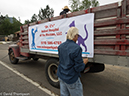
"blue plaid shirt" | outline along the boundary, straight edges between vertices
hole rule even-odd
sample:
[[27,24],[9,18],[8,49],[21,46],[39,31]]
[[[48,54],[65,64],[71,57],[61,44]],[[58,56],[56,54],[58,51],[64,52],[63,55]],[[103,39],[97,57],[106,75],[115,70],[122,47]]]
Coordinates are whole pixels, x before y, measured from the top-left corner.
[[72,40],[67,39],[67,41],[65,42],[60,45],[59,44],[58,50],[59,60],[59,64],[57,74],[58,77],[68,84],[72,84],[72,83],[76,82],[81,75],[80,76],[80,72],[84,70],[85,66],[84,62],[83,64],[82,54],[82,50],[80,46],[78,45]]

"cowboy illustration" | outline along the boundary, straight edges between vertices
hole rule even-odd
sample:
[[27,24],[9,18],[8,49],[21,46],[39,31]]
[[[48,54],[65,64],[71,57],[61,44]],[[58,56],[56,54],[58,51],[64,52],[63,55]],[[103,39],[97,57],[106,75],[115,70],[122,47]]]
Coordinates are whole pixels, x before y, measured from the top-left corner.
[[31,31],[32,37],[32,42],[31,46],[32,48],[36,48],[35,45],[35,33],[38,32],[37,29],[37,27],[35,31],[34,31],[33,27]]

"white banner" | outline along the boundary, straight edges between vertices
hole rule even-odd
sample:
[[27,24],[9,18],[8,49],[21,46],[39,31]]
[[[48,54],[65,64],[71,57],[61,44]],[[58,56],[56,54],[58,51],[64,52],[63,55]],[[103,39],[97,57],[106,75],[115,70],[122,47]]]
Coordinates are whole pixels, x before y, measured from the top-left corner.
[[69,18],[66,18],[54,21],[44,23],[35,25],[29,27],[29,45],[30,51],[43,52],[47,53],[58,54],[58,46],[62,43],[66,41],[66,35],[69,28],[73,26],[79,29],[79,35],[80,35],[77,42],[76,42],[82,49],[83,50],[82,55],[84,57],[88,57],[93,58],[94,54],[94,15],[93,13],[89,13],[89,14],[82,15]]

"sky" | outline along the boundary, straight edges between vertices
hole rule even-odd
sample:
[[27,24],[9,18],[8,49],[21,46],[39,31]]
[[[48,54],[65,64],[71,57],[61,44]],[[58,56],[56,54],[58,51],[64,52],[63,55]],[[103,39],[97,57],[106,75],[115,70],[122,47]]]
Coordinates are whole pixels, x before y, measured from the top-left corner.
[[[38,14],[40,9],[43,8],[43,9],[46,8],[46,5],[49,5],[49,7],[54,9],[54,17],[57,16],[59,16],[59,14],[62,10],[63,7],[67,5],[67,6],[71,6],[69,4],[69,0],[0,0],[0,15],[4,15],[2,16],[8,15],[10,17],[14,17],[18,19],[19,20],[18,18],[20,17],[21,22],[24,23],[25,20],[30,20],[33,14],[39,15]],[[122,0],[96,0],[99,1],[100,5],[100,6],[113,3],[120,1]]]

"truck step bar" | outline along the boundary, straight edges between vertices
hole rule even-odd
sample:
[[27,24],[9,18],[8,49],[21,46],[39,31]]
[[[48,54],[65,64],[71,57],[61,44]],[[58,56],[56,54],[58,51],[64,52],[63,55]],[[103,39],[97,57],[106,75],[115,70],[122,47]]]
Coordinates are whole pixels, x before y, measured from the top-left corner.
[[26,57],[16,57],[17,59],[22,60],[28,60],[30,58]]

